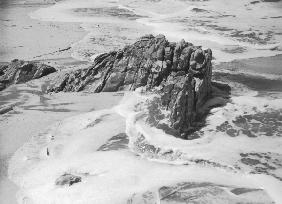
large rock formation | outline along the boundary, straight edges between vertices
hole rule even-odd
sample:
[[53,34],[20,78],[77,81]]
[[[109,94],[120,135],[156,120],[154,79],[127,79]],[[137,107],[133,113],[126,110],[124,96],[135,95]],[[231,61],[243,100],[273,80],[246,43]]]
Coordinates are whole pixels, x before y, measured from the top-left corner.
[[[186,42],[183,40],[178,44],[168,42],[163,34],[155,37],[151,34],[146,36],[142,37],[134,44],[124,47],[122,50],[106,53],[99,56],[94,60],[94,64],[90,68],[76,71],[72,73],[69,73],[50,90],[55,92],[64,91],[77,91],[86,90],[94,92],[128,90],[134,90],[139,87],[144,86],[151,88],[159,85],[172,73],[181,72],[188,73],[190,67],[194,68],[193,74],[202,79],[206,76],[209,76],[209,80],[204,83],[210,84],[210,77],[211,69],[210,62],[212,57],[211,50],[202,51],[200,47],[196,47],[191,44]],[[204,91],[209,92],[210,88]]]
[[40,78],[56,71],[56,69],[50,66],[41,63],[35,62],[31,62],[19,60],[15,59],[17,60],[10,61],[12,62],[7,65],[4,65],[0,66],[0,91],[4,89],[8,86],[12,84],[15,84],[24,83],[33,79],[35,79]]
[[[57,92],[62,91],[77,91],[86,90],[92,92],[97,92],[106,91],[111,92],[123,90],[134,90],[139,87],[146,87],[146,90],[159,93],[160,98],[153,103],[158,106],[151,109],[154,111],[161,109],[167,109],[170,113],[169,118],[170,122],[165,129],[175,130],[175,135],[185,138],[192,128],[196,126],[195,122],[202,107],[211,95],[212,91],[212,85],[211,81],[212,71],[212,67],[211,63],[212,57],[212,53],[210,49],[204,50],[183,40],[178,43],[174,43],[168,42],[164,35],[159,35],[155,37],[152,35],[146,35],[133,44],[125,47],[120,50],[102,54],[95,59],[93,64],[90,68],[75,71],[67,74],[52,87],[49,91]],[[152,113],[149,119],[153,125],[160,125],[159,121],[163,118],[161,114]],[[155,116],[160,116],[157,120]]]

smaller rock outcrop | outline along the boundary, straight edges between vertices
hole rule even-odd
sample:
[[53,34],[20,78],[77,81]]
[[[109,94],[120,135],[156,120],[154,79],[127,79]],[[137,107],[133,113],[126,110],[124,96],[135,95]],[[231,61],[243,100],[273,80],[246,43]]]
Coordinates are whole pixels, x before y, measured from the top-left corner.
[[55,184],[59,186],[63,186],[67,185],[70,186],[76,183],[81,182],[81,177],[79,176],[74,175],[67,173],[64,174],[58,178],[55,182]]
[[4,89],[8,86],[12,84],[18,84],[27,82],[33,79],[37,79],[47,75],[51,73],[56,72],[56,69],[50,66],[37,62],[32,62],[20,60],[14,59],[16,60],[11,61],[8,65],[4,65],[0,66],[0,91]]

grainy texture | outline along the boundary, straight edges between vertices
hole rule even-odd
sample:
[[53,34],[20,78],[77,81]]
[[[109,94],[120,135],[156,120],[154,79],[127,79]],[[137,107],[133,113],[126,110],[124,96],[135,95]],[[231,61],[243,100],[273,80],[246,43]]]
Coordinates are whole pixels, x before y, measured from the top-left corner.
[[37,79],[47,75],[56,71],[56,69],[50,66],[41,63],[24,61],[20,60],[13,60],[8,65],[4,65],[0,66],[0,90],[4,89],[8,86],[12,84],[18,84],[27,82],[33,79]]
[[69,91],[77,91],[86,90],[92,92],[111,92],[123,90],[134,90],[139,87],[146,87],[146,90],[150,91],[157,87],[161,90],[157,92],[161,97],[161,102],[156,102],[158,108],[165,108],[171,112],[169,117],[170,123],[169,128],[175,130],[177,135],[183,137],[195,126],[195,121],[201,107],[207,100],[211,96],[212,88],[211,78],[212,74],[212,67],[211,63],[212,57],[212,53],[210,49],[204,50],[189,43],[182,40],[178,43],[170,43],[162,34],[155,37],[152,35],[147,35],[142,37],[132,45],[127,46],[120,50],[102,54],[95,59],[93,64],[90,68],[75,71],[67,74],[57,82],[48,90],[52,92]]

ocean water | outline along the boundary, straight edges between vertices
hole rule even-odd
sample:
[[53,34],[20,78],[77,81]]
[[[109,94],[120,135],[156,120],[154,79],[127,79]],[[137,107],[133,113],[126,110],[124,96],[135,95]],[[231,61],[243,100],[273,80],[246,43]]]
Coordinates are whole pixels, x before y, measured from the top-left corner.
[[[227,83],[231,86],[231,99],[225,106],[212,109],[206,120],[206,125],[197,132],[198,138],[193,140],[182,140],[165,133],[147,122],[149,116],[148,105],[156,96],[152,93],[143,94],[142,87],[134,92],[125,92],[124,97],[120,104],[110,109],[95,111],[68,118],[52,126],[33,138],[15,153],[9,164],[9,177],[22,189],[18,194],[18,203],[97,203],[101,204],[116,203],[127,203],[132,196],[167,185],[175,185],[182,182],[208,182],[220,185],[221,190],[229,196],[202,198],[203,203],[282,203],[282,78],[281,57],[282,49],[281,1],[263,1],[241,0],[235,1],[213,0],[138,0],[103,1],[89,0],[66,0],[49,7],[40,9],[30,14],[32,18],[47,21],[81,22],[81,26],[89,32],[86,37],[72,46],[74,58],[92,61],[99,53],[120,48],[146,33],[165,34],[169,40],[177,41],[183,38],[187,41],[210,48],[214,51],[214,80]],[[56,180],[66,173],[81,176],[81,181],[71,186],[61,186],[55,185]],[[262,189],[269,197],[254,193],[245,193],[242,197],[231,193],[230,186],[243,189]]]
[[195,44],[209,47],[214,50],[214,55],[217,61],[229,61],[234,59],[264,56],[271,56],[282,52],[281,42],[282,38],[281,17],[282,1],[263,1],[241,0],[237,1],[213,0],[206,1],[194,0],[142,0],[138,1],[128,0],[109,0],[105,1],[91,0],[67,0],[50,7],[41,9],[32,13],[30,17],[42,20],[52,21],[75,22],[81,22],[84,29],[90,33],[82,40],[74,45],[74,57],[82,59],[87,59],[91,60],[91,56],[113,48],[117,49],[128,43],[132,43],[141,35],[149,32],[155,34],[161,33],[166,35],[169,40],[177,41],[184,39]]

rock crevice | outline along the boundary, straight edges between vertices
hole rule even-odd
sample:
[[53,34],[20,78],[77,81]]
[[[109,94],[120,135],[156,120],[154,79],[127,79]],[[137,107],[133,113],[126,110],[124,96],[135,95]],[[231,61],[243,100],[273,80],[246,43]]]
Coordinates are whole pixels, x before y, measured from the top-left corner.
[[152,35],[147,35],[140,38],[138,41],[131,45],[126,46],[121,50],[103,54],[96,58],[92,66],[86,69],[76,71],[65,75],[64,79],[58,82],[49,90],[53,92],[66,91],[78,91],[85,90],[93,92],[128,90],[134,90],[139,87],[144,86],[151,88],[160,85],[171,73],[176,72],[183,71],[187,73],[192,66],[193,70],[193,75],[200,77],[204,76],[204,72],[210,67],[208,63],[211,59],[212,55],[211,50],[203,50],[199,47],[194,46],[190,43],[188,43],[183,40],[178,43],[174,43],[168,42],[164,35],[159,35],[155,37]]
[[201,110],[201,108],[212,94],[212,84],[211,80],[212,74],[212,52],[210,49],[204,50],[200,47],[182,40],[178,43],[170,42],[162,35],[155,36],[151,35],[142,36],[136,43],[126,46],[120,50],[102,54],[95,59],[93,65],[86,69],[79,70],[66,74],[61,80],[57,82],[48,90],[52,92],[69,91],[78,91],[85,90],[91,92],[112,92],[124,90],[127,91],[134,90],[139,87],[146,87],[146,90],[157,92],[160,97],[155,103],[160,109],[164,108],[170,112],[169,120],[170,120],[169,128],[176,130],[177,135],[185,135],[195,126],[195,122]]

